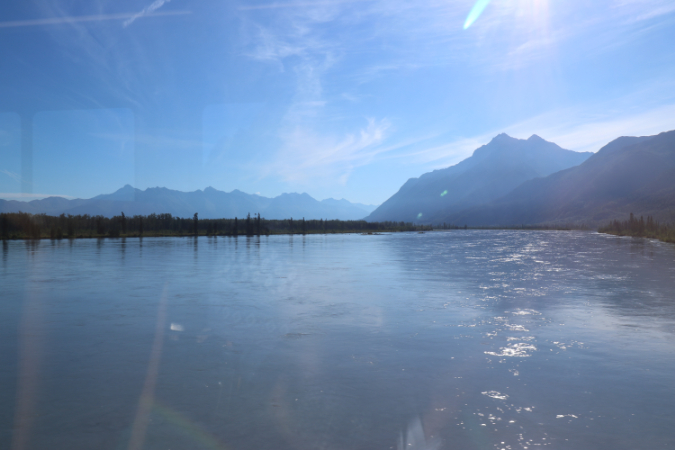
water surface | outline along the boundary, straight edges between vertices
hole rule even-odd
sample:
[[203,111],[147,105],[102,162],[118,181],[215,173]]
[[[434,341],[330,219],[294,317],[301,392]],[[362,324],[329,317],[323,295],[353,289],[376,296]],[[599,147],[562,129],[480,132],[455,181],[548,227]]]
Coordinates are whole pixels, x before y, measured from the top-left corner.
[[675,447],[675,246],[652,241],[578,232],[458,231],[419,234],[281,236],[244,238],[162,238],[24,242],[4,242],[0,272],[0,448],[31,449],[467,449],[651,449]]

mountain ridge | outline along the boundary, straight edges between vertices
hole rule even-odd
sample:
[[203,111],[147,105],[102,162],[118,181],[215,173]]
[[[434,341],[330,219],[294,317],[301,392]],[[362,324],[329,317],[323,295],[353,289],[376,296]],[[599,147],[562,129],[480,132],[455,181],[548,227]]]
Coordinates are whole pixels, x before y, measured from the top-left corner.
[[580,165],[540,178],[527,181],[506,195],[490,203],[435,217],[434,221],[481,226],[485,225],[558,224],[596,226],[605,224],[610,220],[624,218],[631,213],[652,217],[663,222],[675,222],[675,130],[652,136],[631,137],[623,136],[610,142]]
[[326,199],[320,202],[307,194],[285,193],[273,198],[264,197],[256,194],[248,194],[236,189],[230,192],[220,191],[210,186],[202,190],[186,192],[174,190],[164,187],[153,187],[140,190],[128,184],[112,193],[98,195],[89,199],[74,199],[70,200],[60,197],[49,197],[28,202],[9,200],[0,200],[0,212],[25,212],[37,214],[43,213],[51,215],[69,214],[76,215],[80,214],[99,215],[111,217],[124,211],[126,215],[142,215],[168,213],[178,217],[191,217],[196,212],[203,218],[223,218],[244,217],[248,214],[259,213],[269,219],[284,219],[289,218],[358,220],[368,215],[376,207],[344,200]]
[[408,179],[399,190],[365,219],[375,221],[418,221],[428,223],[429,219],[436,217],[449,209],[457,211],[488,202],[502,196],[525,181],[550,174],[579,164],[591,156],[589,152],[581,153],[563,149],[556,144],[545,140],[535,134],[526,140],[513,138],[502,132],[493,138],[490,142],[476,149],[470,157],[452,166],[423,174],[419,177]]

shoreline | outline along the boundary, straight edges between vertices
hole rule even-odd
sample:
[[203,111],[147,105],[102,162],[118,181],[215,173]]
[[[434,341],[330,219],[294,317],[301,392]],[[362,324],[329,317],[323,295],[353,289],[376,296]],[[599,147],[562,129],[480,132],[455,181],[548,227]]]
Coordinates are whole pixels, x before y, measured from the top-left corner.
[[668,243],[675,243],[675,227],[671,224],[661,224],[652,217],[648,215],[646,219],[641,215],[639,219],[632,212],[627,220],[622,222],[618,220],[614,220],[607,225],[599,228],[598,232],[610,235],[619,236],[648,238],[657,240]]
[[650,233],[641,233],[635,234],[620,232],[609,230],[604,231],[598,230],[598,233],[615,236],[621,237],[642,238],[650,239],[671,244],[675,244],[675,237],[670,235],[666,235]]
[[53,237],[44,235],[39,237],[19,236],[10,236],[0,239],[2,241],[40,241],[45,240],[56,241],[75,240],[98,239],[135,239],[165,237],[184,238],[207,237],[224,237],[235,238],[244,237],[248,238],[253,237],[286,236],[327,235],[348,234],[369,235],[373,236],[400,233],[409,233],[422,234],[434,232],[479,231],[588,231],[594,231],[594,230],[578,228],[534,227],[469,227],[465,228],[446,229],[404,230],[382,230],[370,232],[366,232],[359,230],[318,231],[296,232],[275,232],[256,234],[211,234],[201,233],[196,236],[192,234],[158,233],[153,233],[117,235],[101,234],[103,235],[84,235]]

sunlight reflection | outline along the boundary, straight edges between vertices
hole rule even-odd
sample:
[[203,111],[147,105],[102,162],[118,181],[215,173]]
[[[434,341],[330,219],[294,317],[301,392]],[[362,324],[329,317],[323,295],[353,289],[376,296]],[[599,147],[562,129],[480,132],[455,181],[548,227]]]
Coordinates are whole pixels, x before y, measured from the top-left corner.
[[163,347],[164,329],[167,313],[166,309],[167,301],[167,286],[165,285],[158,307],[154,342],[152,346],[150,359],[146,377],[139,401],[138,408],[131,432],[128,450],[139,450],[143,448],[147,429],[150,421],[150,413],[154,400],[155,388],[159,370],[159,366]]
[[15,431],[12,437],[11,450],[27,449],[35,417],[39,417],[36,407],[41,378],[44,350],[44,335],[40,331],[44,320],[45,308],[45,300],[39,296],[31,293],[27,295],[24,302],[21,322],[18,329],[19,335],[19,345],[18,349],[21,356],[18,366],[18,381],[16,391],[16,402],[14,424]]
[[465,30],[469,28],[478,18],[489,4],[491,0],[478,0],[468,15],[464,25]]
[[193,421],[184,414],[161,403],[154,399],[153,407],[153,411],[157,413],[196,443],[201,444],[202,447],[207,449],[222,450],[227,448],[224,443],[220,442],[218,438],[201,425]]
[[441,443],[438,437],[435,438],[432,436],[427,439],[420,418],[418,417],[413,420],[410,423],[405,434],[401,433],[399,439],[397,450],[435,450],[439,448]]

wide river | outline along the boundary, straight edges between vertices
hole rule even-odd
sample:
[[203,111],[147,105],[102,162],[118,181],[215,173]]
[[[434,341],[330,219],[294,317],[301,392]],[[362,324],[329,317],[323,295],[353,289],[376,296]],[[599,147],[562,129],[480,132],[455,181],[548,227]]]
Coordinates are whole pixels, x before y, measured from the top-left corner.
[[640,239],[620,238],[588,232],[462,231],[373,235],[331,235],[251,237],[115,239],[3,243],[0,270],[0,449],[253,449],[257,450],[314,449],[559,449],[582,450],[675,449],[675,245]]

